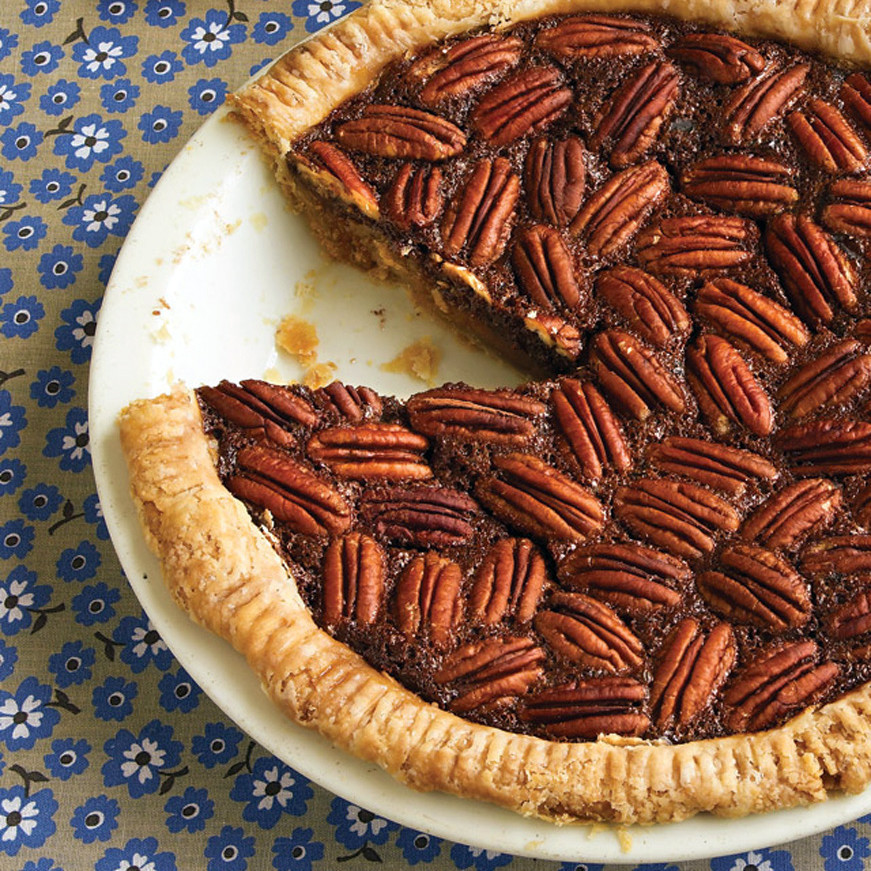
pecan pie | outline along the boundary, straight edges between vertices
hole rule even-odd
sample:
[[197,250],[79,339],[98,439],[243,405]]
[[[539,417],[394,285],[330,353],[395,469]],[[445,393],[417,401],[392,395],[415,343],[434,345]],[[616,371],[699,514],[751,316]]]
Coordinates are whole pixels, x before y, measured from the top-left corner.
[[178,603],[245,654],[273,698],[289,715],[417,788],[446,790],[555,820],[666,821],[705,811],[733,815],[822,800],[833,790],[859,790],[871,780],[871,315],[865,288],[871,275],[871,78],[802,49],[818,49],[858,63],[871,55],[858,4],[785,10],[781,4],[668,5],[672,18],[594,10],[580,1],[512,4],[375,2],[295,51],[232,100],[275,164],[279,181],[333,254],[399,277],[452,321],[543,376],[519,389],[489,390],[454,383],[401,400],[337,383],[316,391],[248,379],[135,403],[122,414],[122,437],[144,526]]

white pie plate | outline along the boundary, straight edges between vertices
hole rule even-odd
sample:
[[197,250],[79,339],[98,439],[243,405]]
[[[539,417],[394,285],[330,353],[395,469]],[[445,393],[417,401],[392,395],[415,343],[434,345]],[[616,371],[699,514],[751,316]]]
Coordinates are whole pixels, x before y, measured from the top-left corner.
[[298,364],[275,350],[274,331],[281,317],[293,313],[316,325],[320,339],[319,360],[336,364],[336,377],[353,384],[368,384],[385,393],[405,396],[425,386],[412,377],[379,368],[410,343],[428,337],[444,354],[436,376],[439,381],[465,380],[480,386],[511,385],[520,378],[514,370],[458,340],[449,330],[413,309],[402,290],[373,284],[356,271],[324,261],[302,220],[288,212],[254,143],[221,111],[203,126],[170,166],[143,207],[120,253],[101,309],[90,378],[90,428],[94,470],[104,515],[115,547],[131,585],[156,628],[191,675],[222,710],[261,745],[322,786],[374,812],[412,828],[488,850],[552,860],[622,863],[678,861],[742,852],[826,830],[871,811],[871,790],[814,806],[728,821],[704,815],[683,823],[650,827],[558,826],[522,817],[489,805],[438,794],[414,793],[375,767],[334,748],[328,741],[284,718],[259,689],[242,657],[224,642],[194,624],[172,602],[162,582],[158,564],[145,545],[131,501],[115,423],[118,412],[132,399],[157,395],[181,379],[190,386],[248,377],[293,380],[302,376]]

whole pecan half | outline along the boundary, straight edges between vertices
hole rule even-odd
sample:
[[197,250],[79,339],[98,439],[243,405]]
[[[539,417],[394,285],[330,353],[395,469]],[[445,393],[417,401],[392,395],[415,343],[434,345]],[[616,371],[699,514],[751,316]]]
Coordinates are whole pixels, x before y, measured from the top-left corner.
[[483,96],[470,116],[472,126],[493,146],[498,148],[526,135],[543,129],[565,112],[573,98],[572,90],[564,84],[560,71],[552,67],[529,67],[510,76]]
[[337,188],[336,192],[343,198],[353,203],[365,214],[376,220],[379,215],[378,195],[369,183],[365,181],[355,164],[343,151],[332,144],[321,140],[316,140],[309,146],[308,155],[313,158],[317,165],[323,168],[335,182]]
[[557,425],[572,455],[578,463],[584,476],[593,479],[600,478],[605,468],[625,470],[631,466],[631,456],[620,423],[605,400],[591,382],[578,382],[574,379],[563,379],[550,395]]
[[856,285],[857,279],[856,271],[846,255],[828,233],[806,216],[798,216],[781,214],[771,221],[765,234],[765,243],[769,261],[777,272],[790,299],[799,316],[812,327],[831,322],[838,306],[852,313],[857,307]]
[[380,544],[369,536],[358,532],[353,532],[341,538],[334,539],[326,551],[323,568],[323,620],[328,627],[335,626],[345,619],[360,625],[374,624],[378,616],[384,592],[384,552]]
[[854,595],[846,602],[834,610],[829,616],[827,623],[828,630],[833,637],[840,639],[850,639],[855,638],[871,630],[871,591],[863,590]]
[[784,113],[788,107],[802,92],[805,79],[810,69],[810,64],[800,64],[787,69],[774,69],[749,82],[738,90],[724,108],[725,123],[723,132],[724,140],[733,145],[744,145],[757,138],[769,124]]
[[871,85],[866,76],[860,73],[854,73],[846,77],[841,89],[840,95],[843,102],[853,115],[867,130],[871,128]]
[[580,210],[583,199],[586,175],[583,145],[577,136],[569,136],[561,141],[542,138],[536,139],[530,147],[525,161],[524,176],[527,201],[532,217],[538,221],[548,222],[558,227],[567,227]]
[[684,396],[680,385],[652,349],[644,345],[630,334],[617,330],[606,330],[596,336],[591,352],[591,363],[601,385],[606,392],[622,410],[639,420],[645,420],[653,410],[662,407],[679,414],[685,410]]
[[694,308],[696,314],[713,326],[716,330],[746,347],[761,354],[774,363],[782,364],[788,362],[791,350],[805,346],[811,335],[799,318],[782,305],[754,290],[729,278],[721,277],[708,282],[698,291]]
[[789,183],[794,172],[782,163],[772,160],[744,154],[724,154],[699,161],[686,169],[681,178],[681,188],[686,195],[725,211],[757,217],[769,215],[782,211],[797,201],[799,197],[798,191]]
[[838,179],[829,185],[828,194],[830,201],[823,209],[821,215],[821,223],[831,231],[861,238],[868,238],[871,234],[871,182],[848,179]]
[[382,404],[380,396],[373,389],[363,386],[355,387],[335,381],[315,391],[314,397],[321,406],[353,423],[361,422],[364,418],[376,418],[381,416],[382,410]]
[[537,224],[517,230],[511,252],[511,259],[519,288],[524,293],[537,305],[547,310],[560,309],[575,310],[580,306],[582,294],[576,275],[573,259],[559,232],[551,226]]
[[497,637],[464,645],[446,657],[441,667],[433,676],[437,682],[457,690],[458,694],[449,705],[451,710],[460,714],[483,708],[490,709],[510,703],[527,691],[543,673],[542,663],[546,656],[545,652],[529,637]]
[[603,106],[595,120],[596,131],[590,140],[590,147],[597,150],[605,143],[609,144],[609,161],[614,168],[624,167],[634,162],[652,147],[664,122],[671,113],[679,91],[679,73],[671,64],[665,61],[653,61],[643,67],[620,86]]
[[733,85],[742,83],[755,74],[761,73],[766,65],[766,60],[756,49],[735,37],[724,34],[708,33],[691,33],[683,36],[669,47],[668,55],[688,65],[699,76],[721,84]]
[[815,97],[800,109],[793,112],[787,117],[787,122],[809,160],[829,173],[849,173],[857,171],[867,159],[868,151],[863,141],[852,126],[834,105]]
[[740,423],[756,435],[763,436],[770,434],[774,424],[774,417],[769,398],[735,347],[721,336],[703,335],[687,351],[687,378],[695,394],[702,412],[715,432],[721,435],[730,432],[733,423]]
[[396,586],[394,597],[394,614],[400,630],[408,637],[427,635],[435,647],[444,648],[450,644],[453,632],[462,618],[462,601],[460,594],[462,571],[456,563],[431,551],[424,555],[416,556],[406,566]]
[[601,531],[604,524],[604,510],[598,499],[587,489],[535,456],[517,453],[494,458],[493,463],[503,477],[490,476],[482,479],[476,487],[476,493],[481,502],[507,524],[532,535],[558,540],[582,540]]
[[438,166],[404,163],[383,196],[381,206],[384,216],[402,230],[425,227],[433,223],[440,212],[443,204],[443,196],[441,188],[442,173]]
[[560,738],[596,738],[602,735],[640,736],[649,728],[650,721],[642,709],[647,693],[645,686],[633,678],[617,676],[603,676],[547,689],[528,696],[519,713],[521,720],[543,726],[548,734]]
[[614,673],[636,668],[643,663],[643,644],[610,607],[582,593],[557,592],[551,597],[548,610],[539,611],[533,622],[535,628],[552,650],[561,658],[573,663]]
[[734,532],[739,527],[740,517],[731,505],[705,488],[695,484],[665,479],[645,479],[635,480],[632,485],[617,487],[614,499],[614,515],[630,530],[657,546],[679,557],[698,558],[713,551],[716,536],[720,532]]
[[822,577],[835,573],[847,576],[857,576],[867,579],[871,574],[871,535],[847,535],[830,537],[810,544],[802,553],[801,568],[804,573],[814,577]]
[[682,600],[682,594],[674,588],[676,583],[686,581],[691,571],[683,561],[664,553],[635,544],[617,543],[598,543],[579,547],[560,565],[560,575],[564,585],[575,591],[586,593],[609,604],[614,608],[632,615],[639,615],[660,609],[676,607]]
[[789,466],[796,475],[830,475],[866,473],[871,463],[871,423],[861,420],[839,419],[824,419],[805,424],[798,424],[781,430],[775,437],[775,443],[785,454]]
[[587,201],[583,208],[570,224],[570,232],[583,238],[586,242],[587,249],[594,257],[607,258],[621,251],[638,232],[652,212],[670,191],[669,175],[662,165],[655,161],[649,161],[641,165],[630,167],[612,176]]
[[447,257],[453,257],[465,249],[471,266],[487,265],[501,255],[510,235],[516,202],[519,196],[520,183],[508,160],[500,157],[492,161],[485,159],[476,164],[463,186],[446,209],[441,229],[444,251]]
[[598,274],[596,282],[597,296],[612,307],[630,327],[644,339],[660,347],[665,346],[674,336],[687,332],[691,322],[685,307],[659,280],[640,269],[626,266],[617,266]]
[[726,718],[726,727],[735,732],[748,732],[767,728],[811,705],[823,695],[839,673],[838,664],[828,661],[817,663],[818,647],[812,640],[777,644],[755,655],[751,664],[737,674],[723,694],[724,703],[731,709]]
[[670,436],[663,441],[651,446],[648,452],[648,458],[652,465],[663,471],[689,478],[701,484],[734,495],[740,495],[749,483],[759,480],[771,480],[778,476],[778,468],[761,456],[753,452],[701,439]]
[[535,433],[535,419],[546,411],[546,406],[539,401],[507,391],[482,389],[458,386],[454,387],[442,387],[416,394],[408,400],[407,407],[412,428],[426,435],[456,438],[460,440],[501,444],[520,444]]
[[544,559],[535,546],[527,539],[508,538],[500,541],[491,547],[478,567],[468,597],[467,612],[470,617],[487,625],[493,625],[509,617],[518,624],[528,623],[536,612],[547,578]]
[[543,29],[536,35],[534,45],[560,59],[595,58],[609,58],[646,53],[655,50],[658,44],[653,35],[648,32],[648,26],[641,21],[604,15],[588,15],[581,17],[565,18],[553,27]]
[[696,619],[686,618],[676,625],[665,641],[655,669],[650,696],[650,707],[657,727],[663,731],[673,727],[686,727],[705,710],[728,676],[737,658],[737,647],[731,626],[727,623],[717,623],[706,636]]
[[466,134],[451,122],[435,114],[404,106],[384,104],[369,104],[359,118],[343,122],[336,127],[334,134],[339,143],[350,149],[379,157],[436,161],[455,156],[464,150],[466,143]]
[[786,560],[765,548],[744,544],[735,544],[721,552],[717,570],[701,572],[696,579],[698,589],[714,611],[734,623],[751,624],[774,633],[780,633],[803,626],[809,618],[812,606],[809,588],[804,580]]
[[260,446],[242,448],[236,455],[237,471],[226,482],[228,489],[239,498],[269,511],[275,519],[286,524],[292,531],[310,535],[334,534],[344,532],[351,523],[351,509],[340,494],[327,482],[318,477],[311,471],[279,450]]

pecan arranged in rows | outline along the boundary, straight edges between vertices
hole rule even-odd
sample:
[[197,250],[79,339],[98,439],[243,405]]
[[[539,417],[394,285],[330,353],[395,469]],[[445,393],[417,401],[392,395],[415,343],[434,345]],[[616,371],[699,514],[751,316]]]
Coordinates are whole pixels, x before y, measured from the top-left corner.
[[328,626],[334,626],[345,620],[353,621],[358,625],[371,625],[377,620],[384,590],[384,552],[380,544],[368,535],[353,532],[341,538],[334,539],[326,551],[323,568],[323,621]]
[[654,61],[642,68],[619,87],[601,109],[595,121],[596,130],[590,141],[591,148],[598,149],[606,142],[610,143],[609,157],[611,165],[616,168],[624,167],[634,162],[652,147],[664,122],[671,113],[679,90],[679,73],[670,63],[663,61]]
[[503,444],[522,443],[535,433],[535,419],[546,411],[546,405],[536,400],[512,392],[458,386],[454,387],[441,387],[414,395],[408,400],[407,407],[411,424],[416,430],[429,436],[449,437],[469,441]]
[[537,305],[547,310],[556,309],[577,309],[581,301],[581,289],[577,280],[572,256],[558,231],[547,225],[537,224],[518,230],[511,252],[511,259],[519,288]]
[[419,547],[442,547],[464,544],[473,536],[473,528],[469,520],[478,509],[476,502],[464,493],[446,488],[431,486],[393,487],[384,491],[364,495],[361,505],[361,512],[364,518],[373,523],[378,535],[393,542]]
[[775,443],[786,455],[788,464],[793,472],[800,475],[832,475],[866,473],[871,463],[871,423],[859,420],[839,419],[823,419],[806,424],[799,424],[782,430],[775,436]]
[[323,167],[335,182],[339,196],[353,203],[370,218],[377,219],[379,215],[379,206],[377,193],[364,179],[355,165],[345,153],[330,143],[322,141],[313,141],[309,147],[309,154],[314,156],[319,166]]
[[640,736],[649,728],[650,721],[642,709],[646,696],[646,687],[634,678],[615,676],[604,676],[548,689],[529,696],[520,712],[520,718],[525,722],[542,725],[550,735],[560,738],[585,738],[594,739],[602,735]]
[[469,593],[467,611],[471,617],[489,625],[496,624],[508,617],[521,624],[529,622],[535,613],[547,579],[545,563],[541,554],[529,540],[509,538],[497,542],[487,553],[476,571],[475,578]]
[[617,330],[608,330],[596,335],[591,353],[591,362],[602,387],[622,410],[639,420],[645,420],[654,409],[664,407],[676,413],[682,413],[685,408],[684,395],[678,382],[652,350],[627,333]]
[[510,526],[533,535],[559,540],[582,540],[601,531],[605,520],[603,506],[592,493],[565,475],[535,456],[517,453],[495,458],[492,462],[503,477],[492,476],[481,480],[476,487],[476,495],[494,514]]
[[443,196],[441,188],[442,173],[438,166],[404,163],[384,194],[381,204],[383,214],[399,228],[406,231],[412,228],[420,228],[432,224],[440,212],[443,204]]
[[871,237],[871,182],[848,179],[838,179],[829,186],[828,193],[830,201],[822,210],[821,221],[824,226],[836,233],[842,233],[861,238]]
[[591,382],[578,382],[574,379],[563,379],[551,394],[555,418],[560,431],[585,477],[595,479],[600,478],[605,468],[625,470],[631,466],[631,456],[620,423],[605,400]]
[[557,141],[546,138],[539,138],[533,142],[527,154],[524,170],[525,189],[530,213],[535,220],[548,222],[558,227],[567,227],[580,210],[584,195],[586,175],[583,144],[575,135]]
[[363,386],[355,387],[335,381],[315,391],[314,396],[321,406],[343,417],[352,423],[357,423],[368,417],[374,418],[380,417],[382,410],[382,402],[380,397],[373,389]]
[[868,158],[868,152],[863,140],[835,106],[818,98],[809,101],[802,109],[792,112],[787,118],[787,122],[810,161],[830,173],[856,172]]
[[642,266],[654,274],[661,274],[694,277],[712,270],[722,270],[740,266],[750,260],[757,235],[755,225],[750,221],[739,217],[707,215],[666,218],[642,232],[637,239],[637,256]]
[[427,635],[436,647],[444,648],[450,643],[452,635],[462,616],[462,601],[460,594],[462,571],[456,563],[431,551],[423,555],[415,557],[405,568],[397,584],[394,596],[394,614],[400,630],[407,636]]
[[706,636],[694,618],[685,618],[674,628],[665,641],[660,659],[656,667],[650,697],[650,704],[656,725],[663,731],[674,726],[686,727],[705,710],[728,676],[737,658],[737,648],[731,626],[727,623],[717,623]]
[[542,663],[546,656],[545,652],[528,637],[504,637],[475,642],[462,646],[448,656],[433,677],[438,683],[456,688],[459,692],[449,706],[452,711],[460,714],[483,708],[491,709],[509,703],[526,692],[543,673]]
[[670,191],[669,175],[662,165],[655,161],[650,161],[639,166],[634,166],[617,173],[607,180],[589,199],[570,225],[570,232],[584,238],[588,252],[596,257],[606,258],[618,253],[632,240],[655,208]]
[[851,504],[853,516],[857,523],[868,529],[871,524],[871,484],[866,484],[854,497]]
[[664,553],[635,544],[615,543],[598,543],[577,548],[560,566],[560,575],[564,585],[576,591],[587,593],[630,615],[637,615],[663,608],[672,608],[680,604],[683,595],[673,587],[678,583],[687,581],[691,571],[683,561]]
[[379,157],[436,161],[455,156],[463,151],[467,141],[465,133],[450,121],[429,112],[403,106],[384,104],[369,104],[360,117],[339,124],[335,130],[335,136],[339,143],[350,149]]
[[700,439],[671,436],[660,443],[652,445],[648,452],[648,458],[652,465],[663,471],[689,478],[707,486],[736,496],[741,494],[749,483],[756,480],[773,479],[778,475],[777,467],[761,456],[750,451]]
[[287,525],[291,531],[309,535],[344,532],[351,523],[351,508],[334,488],[311,471],[279,450],[258,446],[241,449],[236,456],[237,472],[228,478],[226,484],[229,490],[239,498],[269,511],[274,519]]
[[806,216],[784,215],[776,217],[769,225],[765,235],[765,242],[769,260],[777,272],[799,316],[812,327],[831,322],[838,307],[854,312],[857,305],[856,287],[857,279],[855,269],[846,255],[828,233]]
[[514,36],[501,37],[491,34],[484,34],[457,42],[448,49],[437,48],[415,61],[405,74],[407,79],[413,82],[424,82],[419,94],[420,101],[426,106],[436,106],[449,99],[461,97],[482,85],[494,80],[501,74],[517,64],[522,54],[523,42]]
[[871,575],[871,535],[853,535],[835,536],[815,542],[808,547],[802,555],[801,568],[804,573],[814,577],[820,577],[835,573],[847,576],[859,576],[866,579]]
[[615,516],[629,529],[654,545],[680,557],[697,558],[713,551],[716,536],[720,532],[734,532],[739,527],[740,517],[731,505],[705,488],[694,484],[666,479],[639,479],[630,486],[622,486],[617,489],[614,499]]
[[781,116],[802,91],[805,79],[810,69],[809,64],[800,64],[787,69],[775,69],[749,82],[736,92],[725,108],[724,139],[731,144],[740,145],[748,143],[757,137],[772,121]]
[[494,147],[501,147],[530,133],[541,130],[563,114],[573,99],[572,90],[563,83],[561,73],[553,67],[530,67],[512,75],[484,95],[470,116],[473,127]]
[[420,480],[432,478],[432,471],[423,455],[429,445],[429,439],[398,424],[375,422],[367,422],[355,427],[335,427],[322,430],[314,435],[307,444],[306,452],[312,460],[326,464],[336,476],[364,481],[379,480],[397,481],[402,480]]
[[839,673],[839,665],[827,661],[817,664],[818,649],[812,640],[778,644],[756,654],[751,664],[738,674],[724,692],[723,699],[726,705],[731,708],[726,720],[727,727],[734,732],[745,732],[765,729],[811,705],[823,695]]
[[862,73],[853,73],[845,79],[840,94],[845,106],[849,109],[856,119],[862,123],[866,129],[871,130],[871,83]]
[[735,340],[739,344],[759,353],[774,363],[782,364],[788,362],[791,350],[804,346],[810,338],[810,333],[801,321],[790,311],[775,301],[752,289],[731,279],[723,277],[706,283],[698,292],[694,309],[697,314],[720,332]]
[[808,585],[788,562],[771,551],[754,545],[736,544],[724,550],[720,557],[718,570],[699,573],[696,580],[698,589],[714,611],[733,622],[746,623],[777,633],[803,626],[809,618],[812,605]]
[[686,332],[690,326],[690,318],[682,303],[656,278],[637,268],[625,266],[617,266],[599,274],[596,283],[597,296],[610,306],[644,339],[660,347],[664,346],[675,336]]
[[586,15],[588,16],[566,18],[553,27],[541,30],[535,38],[535,46],[559,58],[570,60],[580,58],[608,58],[645,53],[655,50],[657,43],[644,22],[604,15]]
[[871,591],[863,590],[856,594],[832,613],[827,622],[829,631],[835,638],[844,639],[851,639],[861,635],[871,630]]
[[445,212],[441,230],[445,254],[451,258],[466,249],[469,262],[473,267],[487,265],[501,255],[510,235],[514,212],[520,189],[519,179],[505,158],[482,160],[474,167],[461,190],[453,199]]
[[797,201],[799,196],[798,191],[789,183],[793,172],[786,166],[776,161],[744,154],[725,154],[699,161],[684,171],[681,180],[682,191],[689,197],[709,204],[722,210],[757,217],[770,215],[784,210]]
[[756,49],[735,37],[724,34],[708,33],[691,33],[683,36],[668,49],[668,55],[690,66],[696,74],[720,84],[734,85],[742,83],[754,75],[763,71],[766,65],[766,60]]
[[687,349],[687,378],[696,395],[701,410],[715,432],[722,435],[730,431],[733,423],[739,423],[758,436],[765,436],[771,432],[774,422],[772,408],[768,397],[735,347],[725,339],[714,335],[702,335],[693,346]]
[[534,617],[534,627],[553,651],[561,658],[583,666],[615,673],[636,668],[643,663],[643,644],[609,606],[581,593],[557,592],[551,598],[548,610],[542,610]]

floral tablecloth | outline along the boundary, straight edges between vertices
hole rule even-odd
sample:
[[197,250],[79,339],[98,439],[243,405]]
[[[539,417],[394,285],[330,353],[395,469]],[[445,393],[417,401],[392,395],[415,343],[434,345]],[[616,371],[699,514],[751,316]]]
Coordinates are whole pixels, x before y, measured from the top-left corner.
[[[87,409],[88,368],[101,298],[119,248],[148,192],[184,141],[232,89],[284,48],[360,5],[344,0],[0,0],[0,515],[0,868],[30,871],[153,871],[295,869],[429,866],[436,869],[530,868],[545,864],[450,843],[397,825],[329,794],[260,748],[222,715],[174,660],[127,585],[109,540],[90,468]],[[869,821],[862,820],[791,844],[679,867],[717,871],[786,871],[812,869],[860,871],[871,856]],[[563,868],[602,869],[578,857]],[[674,871],[677,865],[643,867]]]

